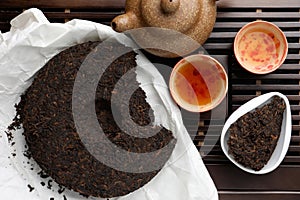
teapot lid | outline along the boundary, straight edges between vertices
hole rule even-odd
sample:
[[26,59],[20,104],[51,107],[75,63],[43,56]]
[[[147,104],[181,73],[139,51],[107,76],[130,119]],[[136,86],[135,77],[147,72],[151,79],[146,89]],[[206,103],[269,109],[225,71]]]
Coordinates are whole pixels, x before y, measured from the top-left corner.
[[181,32],[185,32],[193,26],[198,20],[201,13],[202,1],[198,0],[141,0],[140,6],[141,12],[142,17],[144,21],[148,26],[164,28],[172,29]]

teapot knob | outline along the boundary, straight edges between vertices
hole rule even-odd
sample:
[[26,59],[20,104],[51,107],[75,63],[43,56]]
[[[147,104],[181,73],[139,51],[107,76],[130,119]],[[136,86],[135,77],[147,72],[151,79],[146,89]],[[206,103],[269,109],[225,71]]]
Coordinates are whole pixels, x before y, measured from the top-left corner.
[[[198,0],[140,0],[140,12],[142,20],[145,24],[144,26],[148,26],[155,27],[171,29],[175,30],[179,32],[186,32],[194,27],[201,16],[203,8],[202,7],[202,1]],[[207,1],[212,1],[210,0],[204,0]]]
[[180,0],[161,0],[161,6],[162,10],[166,13],[172,13],[178,10],[178,9],[180,5]]

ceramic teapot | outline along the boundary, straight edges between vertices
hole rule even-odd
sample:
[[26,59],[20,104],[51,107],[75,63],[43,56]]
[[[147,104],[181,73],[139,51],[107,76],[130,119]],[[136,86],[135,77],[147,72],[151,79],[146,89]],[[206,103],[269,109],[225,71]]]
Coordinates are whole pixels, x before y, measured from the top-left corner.
[[[122,32],[143,27],[155,27],[164,30],[171,30],[182,34],[195,41],[200,45],[206,41],[212,31],[216,18],[216,0],[126,0],[125,13],[115,18],[111,24],[113,29],[118,32]],[[165,47],[171,43],[170,48],[181,47],[181,45],[185,46],[186,51],[180,53],[187,54],[196,48],[186,48],[188,45],[181,43],[180,38],[179,40],[175,37],[171,37],[166,40],[167,36],[173,35],[167,32],[162,38],[160,34],[155,33],[151,35],[148,30],[143,33],[145,34],[135,34],[134,38],[139,45],[146,46],[150,46],[152,45],[147,43],[158,43]],[[170,51],[160,50],[156,48],[146,48],[146,50],[156,55],[164,57],[177,57]],[[156,36],[160,35],[160,37]]]

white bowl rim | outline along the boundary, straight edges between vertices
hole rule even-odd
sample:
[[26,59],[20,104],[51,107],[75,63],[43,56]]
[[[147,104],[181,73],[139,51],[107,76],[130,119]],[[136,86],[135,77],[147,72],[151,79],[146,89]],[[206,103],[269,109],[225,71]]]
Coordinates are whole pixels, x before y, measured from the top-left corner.
[[[282,63],[283,64],[287,57],[289,45],[285,34],[284,33],[277,25],[271,22],[263,20],[255,20],[257,21],[253,21],[246,24],[238,31],[234,39],[234,45],[233,43],[234,53],[236,58],[238,62],[241,66],[242,67],[249,72],[256,74],[268,74],[276,70],[281,67]],[[250,27],[256,24],[267,24],[271,26],[280,33],[284,41],[285,47],[283,58],[281,62],[275,67],[271,70],[265,72],[261,72],[249,69],[242,64],[243,63],[240,58],[241,57],[237,56],[238,49],[237,45],[238,39],[240,34],[249,27]]]
[[[290,141],[291,139],[291,128],[292,124],[291,119],[291,113],[290,106],[288,98],[284,95],[278,92],[271,92],[259,96],[252,99],[241,106],[234,112],[231,115],[227,120],[224,126],[222,131],[220,140],[221,146],[222,149],[227,158],[238,167],[243,170],[249,173],[256,174],[265,174],[270,172],[276,169],[280,164],[283,160],[288,150]],[[247,113],[267,102],[269,99],[273,97],[274,96],[278,96],[282,98],[285,102],[286,106],[286,118],[285,131],[283,134],[281,130],[280,135],[284,134],[284,143],[282,149],[282,150],[276,163],[272,166],[265,170],[266,164],[261,170],[257,171],[253,170],[249,168],[247,168],[236,162],[233,157],[229,155],[225,147],[226,144],[227,146],[227,141],[225,141],[225,138],[227,131],[232,123],[234,123],[238,118]],[[273,156],[276,156],[274,155],[275,149],[274,151],[270,159],[270,161]],[[276,145],[275,150],[279,146],[277,145]]]
[[[180,107],[190,112],[199,113],[206,112],[211,110],[215,108],[219,105],[220,105],[226,96],[228,92],[228,84],[229,86],[228,79],[228,75],[226,70],[224,66],[216,59],[209,55],[202,54],[198,53],[199,54],[194,54],[184,57],[177,62],[172,70],[169,81],[169,87],[172,98]],[[212,61],[218,65],[222,71],[225,77],[225,88],[222,92],[222,96],[213,104],[204,108],[202,108],[198,106],[194,106],[195,109],[192,109],[184,105],[180,104],[176,99],[181,97],[175,96],[178,94],[175,94],[172,85],[173,87],[173,81],[174,75],[181,63],[189,59],[196,59],[199,57],[208,59]]]

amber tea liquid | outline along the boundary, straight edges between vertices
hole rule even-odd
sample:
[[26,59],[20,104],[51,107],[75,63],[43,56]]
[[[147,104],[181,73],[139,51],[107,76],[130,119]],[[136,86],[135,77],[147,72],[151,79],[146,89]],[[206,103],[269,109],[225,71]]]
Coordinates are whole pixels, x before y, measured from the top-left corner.
[[205,61],[206,62],[200,61],[194,61],[190,62],[184,61],[179,68],[176,73],[174,79],[174,87],[177,93],[180,97],[182,99],[187,103],[193,106],[206,106],[212,104],[214,100],[218,99],[218,98],[225,86],[225,76],[223,73],[222,69],[213,62]]

